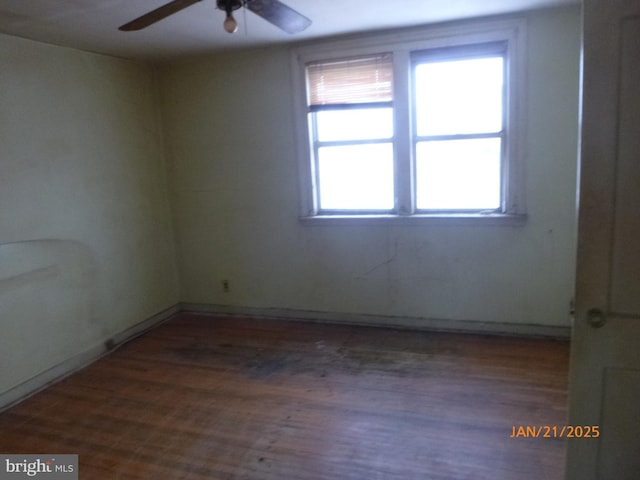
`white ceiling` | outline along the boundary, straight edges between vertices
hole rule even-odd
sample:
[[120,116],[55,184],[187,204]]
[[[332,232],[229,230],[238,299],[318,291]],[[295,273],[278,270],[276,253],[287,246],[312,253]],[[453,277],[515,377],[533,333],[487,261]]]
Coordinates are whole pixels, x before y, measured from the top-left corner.
[[286,34],[244,8],[235,15],[241,28],[235,35],[227,34],[222,27],[224,13],[216,9],[216,0],[203,0],[141,31],[135,32],[118,32],[119,26],[168,2],[170,0],[0,0],[0,32],[50,43],[127,58],[150,60],[168,60],[180,56],[201,54],[239,47],[253,47],[270,43],[287,42],[373,30],[408,26],[557,6],[580,4],[579,0],[283,0],[286,4],[313,20],[313,24],[306,31],[295,35]]

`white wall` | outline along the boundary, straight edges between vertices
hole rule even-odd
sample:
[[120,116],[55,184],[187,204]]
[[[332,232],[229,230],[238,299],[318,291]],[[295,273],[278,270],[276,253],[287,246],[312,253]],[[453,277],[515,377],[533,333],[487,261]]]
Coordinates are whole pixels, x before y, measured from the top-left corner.
[[[308,226],[298,222],[299,204],[289,47],[274,47],[171,64],[161,69],[161,95],[167,135],[167,155],[172,182],[172,198],[183,302],[245,307],[287,309],[450,320],[566,326],[573,286],[576,155],[577,147],[580,22],[579,7],[529,13],[529,48],[527,85],[528,121],[526,132],[526,192],[529,218],[523,227],[467,226]],[[221,287],[222,279],[230,280],[230,292],[224,293]]]
[[160,125],[153,72],[148,66],[2,35],[0,37],[0,394],[92,348],[114,335],[177,303],[178,293]]

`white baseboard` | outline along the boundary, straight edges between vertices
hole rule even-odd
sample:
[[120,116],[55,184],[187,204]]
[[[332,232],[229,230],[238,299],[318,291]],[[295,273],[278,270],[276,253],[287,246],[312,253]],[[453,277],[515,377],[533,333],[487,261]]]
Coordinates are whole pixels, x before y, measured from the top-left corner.
[[516,336],[541,337],[559,339],[570,339],[571,330],[570,326],[556,326],[456,320],[449,320],[425,318],[362,314],[312,311],[280,308],[262,308],[222,305],[187,303],[180,303],[180,311],[185,312],[218,315],[245,316],[251,317],[342,324],[398,328],[419,330]]
[[113,336],[54,366],[24,382],[0,394],[0,411],[7,409],[68,376],[94,362],[109,352],[164,322],[180,311],[179,305],[175,305]]

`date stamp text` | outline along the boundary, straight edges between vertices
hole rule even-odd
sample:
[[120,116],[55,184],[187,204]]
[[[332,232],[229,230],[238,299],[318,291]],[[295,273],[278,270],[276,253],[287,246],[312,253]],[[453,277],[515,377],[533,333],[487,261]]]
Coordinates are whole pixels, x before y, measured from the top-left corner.
[[561,426],[555,425],[541,425],[537,426],[531,425],[514,425],[509,438],[597,438],[601,436],[600,427],[597,425],[574,426],[568,425]]

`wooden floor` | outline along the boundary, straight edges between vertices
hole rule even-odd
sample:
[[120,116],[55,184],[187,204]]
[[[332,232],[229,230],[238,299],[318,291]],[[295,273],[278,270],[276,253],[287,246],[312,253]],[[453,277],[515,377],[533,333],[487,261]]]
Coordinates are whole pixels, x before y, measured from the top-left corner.
[[568,342],[420,332],[180,314],[167,323],[45,391],[0,414],[0,453],[79,453],[81,479],[127,479],[378,480],[448,479],[498,480],[560,480],[563,474],[565,441],[548,438],[510,438],[514,425],[565,425],[567,393]]

